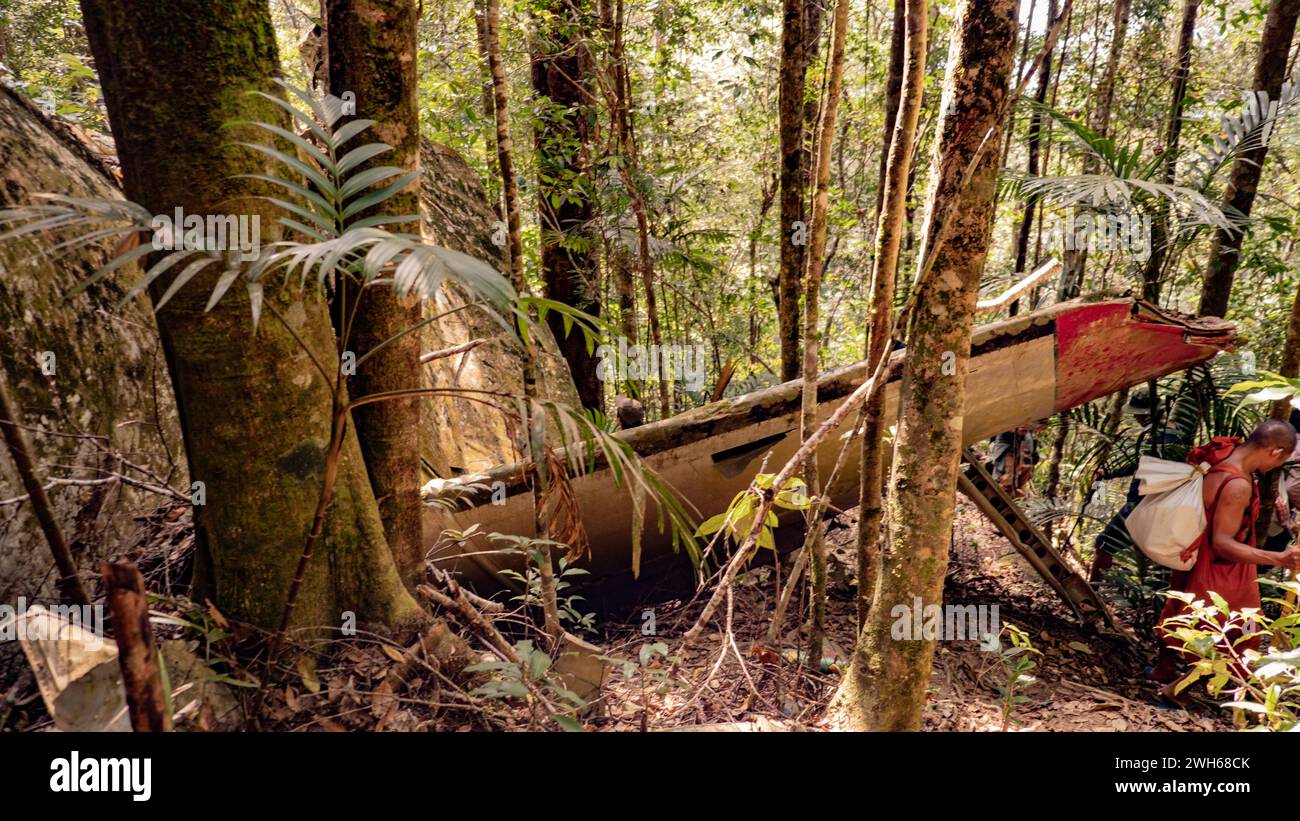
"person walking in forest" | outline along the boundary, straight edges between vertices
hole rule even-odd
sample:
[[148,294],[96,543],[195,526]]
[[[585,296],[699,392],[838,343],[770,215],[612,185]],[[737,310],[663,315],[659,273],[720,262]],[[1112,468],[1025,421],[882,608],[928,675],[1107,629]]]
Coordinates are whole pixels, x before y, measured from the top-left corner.
[[[1295,511],[1300,510],[1300,441],[1288,460],[1290,466],[1283,469],[1279,473],[1277,490],[1274,501],[1275,508],[1262,548],[1273,552],[1282,551],[1300,532],[1300,526],[1295,517]],[[1290,423],[1300,431],[1300,411],[1293,410],[1290,415]]]
[[1014,496],[1024,495],[1039,459],[1036,434],[1045,426],[1041,421],[1019,426],[1011,431],[1000,433],[992,439],[988,468],[992,476],[1005,491]]
[[[1281,552],[1269,552],[1256,547],[1255,524],[1260,512],[1260,495],[1256,475],[1277,469],[1289,460],[1298,440],[1296,430],[1286,421],[1270,419],[1260,423],[1244,441],[1236,437],[1217,437],[1190,452],[1187,459],[1191,464],[1211,463],[1202,489],[1207,521],[1204,533],[1183,553],[1186,561],[1195,553],[1195,563],[1189,571],[1174,571],[1169,586],[1208,603],[1213,592],[1222,597],[1232,612],[1262,606],[1256,565],[1280,566],[1292,571],[1300,569],[1300,548],[1292,546]],[[1161,697],[1181,706],[1174,689],[1179,678],[1180,646],[1177,638],[1158,627],[1157,631],[1165,644],[1151,676],[1164,684]],[[1169,598],[1161,614],[1159,623],[1183,613],[1187,605],[1178,598]],[[1246,644],[1258,643],[1257,637]]]

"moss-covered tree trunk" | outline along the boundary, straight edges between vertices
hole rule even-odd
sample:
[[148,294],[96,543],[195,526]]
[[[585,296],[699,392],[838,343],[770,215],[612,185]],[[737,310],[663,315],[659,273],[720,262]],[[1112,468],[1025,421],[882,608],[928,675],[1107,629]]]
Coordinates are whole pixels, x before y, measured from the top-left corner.
[[785,381],[797,378],[800,366],[799,343],[799,294],[807,232],[804,223],[804,103],[807,60],[805,46],[806,0],[784,0],[778,97],[779,147],[780,164],[779,183],[779,268],[777,284],[778,326],[781,359],[780,376]]
[[[339,361],[327,307],[318,293],[268,287],[261,326],[254,335],[247,292],[238,284],[210,311],[204,310],[218,273],[212,265],[189,282],[157,316],[178,404],[192,481],[204,483],[204,504],[195,506],[200,592],[229,615],[269,628],[277,627],[321,489],[331,422],[331,386],[311,364],[312,356],[329,370]],[[246,214],[260,218],[262,243],[275,239],[276,210],[254,197],[267,189],[235,175],[272,172],[265,157],[232,143],[263,140],[260,130],[226,125],[234,119],[289,124],[279,107],[245,92],[271,89],[269,78],[277,72],[276,42],[266,4],[255,0],[84,0],[82,10],[121,163],[126,195],[154,213]],[[387,543],[356,436],[348,430],[327,529],[307,574],[295,613],[295,626],[337,626],[346,610],[362,621],[405,628],[423,620],[423,612],[403,587]],[[155,298],[170,282],[154,283]]]
[[[369,139],[393,146],[394,150],[362,164],[357,170],[380,165],[419,169],[419,126],[416,93],[416,0],[327,0],[330,92],[339,97],[348,91],[355,95],[356,115],[377,121],[368,133]],[[423,547],[420,495],[420,450],[411,446],[420,425],[420,409],[416,397],[368,404],[356,410],[354,418],[372,489],[377,499],[385,533],[404,580],[411,586],[422,578]],[[391,287],[379,283],[366,288],[348,308],[355,313],[347,346],[359,357],[420,322],[421,306],[417,296],[399,297]],[[420,335],[408,334],[362,362],[348,384],[353,397],[420,388]],[[419,179],[382,204],[384,213],[395,215],[419,214]],[[411,231],[410,224],[396,223],[388,227],[395,231]]]
[[[935,647],[934,636],[894,636],[898,608],[941,604],[951,536],[957,470],[960,458],[967,367],[976,298],[990,240],[1002,128],[999,118],[1008,88],[1016,38],[1018,4],[1013,0],[964,0],[956,20],[938,134],[922,249],[933,249],[933,272],[922,281],[910,323],[887,517],[887,538],[879,589],[845,677],[830,706],[833,721],[858,729],[919,730]],[[946,243],[939,224],[949,221]]]
[[[867,353],[868,373],[888,354],[892,328],[893,304],[900,247],[905,227],[905,209],[912,154],[923,96],[927,47],[928,9],[926,0],[906,0],[904,21],[904,61],[906,76],[887,150],[888,162],[882,184],[884,195],[877,224],[871,288],[871,311]],[[881,391],[864,404],[862,415],[860,509],[857,542],[858,604],[858,626],[865,624],[878,579],[883,496],[884,399]]]
[[[546,296],[596,316],[602,312],[596,278],[595,244],[589,227],[594,213],[589,176],[590,166],[591,93],[586,76],[588,57],[583,40],[586,31],[595,24],[587,10],[585,0],[541,0],[536,20],[538,29],[531,59],[532,84],[541,105],[535,136],[536,165],[538,176],[538,213],[541,235],[541,270]],[[573,376],[583,407],[601,409],[603,389],[597,377],[597,360],[578,331],[565,335],[564,318],[553,312],[546,317]]]
[[[1287,74],[1288,58],[1300,11],[1300,0],[1271,0],[1262,33],[1252,89],[1266,92],[1270,100],[1276,100]],[[1217,229],[1213,239],[1198,311],[1202,315],[1226,316],[1239,258],[1244,232]],[[1223,197],[1224,204],[1249,217],[1268,152],[1267,145],[1258,145],[1236,157],[1232,167],[1230,180]]]

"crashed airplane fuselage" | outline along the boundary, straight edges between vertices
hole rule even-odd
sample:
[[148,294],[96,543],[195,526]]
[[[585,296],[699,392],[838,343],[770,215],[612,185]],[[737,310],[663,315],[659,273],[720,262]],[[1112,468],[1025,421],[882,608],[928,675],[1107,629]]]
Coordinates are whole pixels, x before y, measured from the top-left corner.
[[[965,444],[1208,360],[1233,345],[1234,325],[1218,318],[1182,318],[1127,297],[1075,300],[976,329],[972,339],[962,431]],[[749,485],[764,463],[768,472],[776,472],[797,450],[801,383],[798,379],[618,434],[648,466],[672,487],[701,519],[724,511],[734,495]],[[597,579],[620,576],[631,581],[631,531],[635,508],[628,492],[618,487],[608,467],[570,479],[592,551],[582,564]],[[490,488],[453,511],[437,504],[426,508],[426,533],[436,541],[446,528],[462,531],[477,523],[480,532],[535,536],[533,505],[522,465],[502,465],[476,479]],[[474,585],[489,588],[501,585],[498,570],[520,567],[521,559],[478,536],[458,546],[441,542],[431,558]],[[819,418],[826,419],[867,376],[864,362],[827,372],[818,381]],[[859,474],[858,447],[852,446],[828,491],[832,504],[842,508],[856,503]],[[643,527],[643,560],[649,563],[671,557],[671,539],[658,528],[652,502]],[[825,486],[856,417],[851,413],[841,429],[824,441],[817,454]],[[907,350],[892,353],[885,393],[886,419],[896,414],[900,382]],[[802,515],[786,511],[787,520]]]

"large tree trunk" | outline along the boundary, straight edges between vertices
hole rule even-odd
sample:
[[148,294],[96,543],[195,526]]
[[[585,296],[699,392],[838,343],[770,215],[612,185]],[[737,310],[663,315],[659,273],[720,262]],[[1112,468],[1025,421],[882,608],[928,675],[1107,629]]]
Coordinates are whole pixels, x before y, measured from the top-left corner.
[[[838,0],[835,8],[828,82],[818,129],[817,152],[815,159],[815,186],[805,278],[805,301],[801,438],[806,440],[817,427],[817,380],[819,347],[819,293],[823,277],[827,237],[832,151],[842,84],[846,33],[848,25],[850,0]],[[825,631],[826,593],[826,559],[819,507],[813,506],[811,515],[817,520],[808,522],[808,536],[805,549],[811,550],[810,573],[813,585],[810,598],[811,624],[808,659],[815,668],[820,662]],[[815,450],[804,464],[806,485],[814,495],[819,494],[817,459]]]
[[[340,96],[349,91],[355,94],[358,116],[377,121],[367,133],[369,140],[383,142],[395,148],[355,169],[384,165],[418,170],[420,147],[416,78],[416,0],[328,0],[328,62],[331,93]],[[410,446],[421,421],[417,397],[368,404],[354,412],[357,434],[386,535],[403,578],[411,588],[424,577],[420,493],[420,450]],[[393,288],[375,286],[365,289],[347,310],[355,313],[347,346],[359,357],[416,324],[421,320],[421,305],[418,296],[399,297]],[[419,334],[408,334],[367,359],[348,382],[352,397],[419,388],[421,383]],[[419,179],[384,203],[382,212],[395,216],[419,214]],[[394,224],[393,231],[409,230],[407,225]]]
[[[542,108],[535,134],[542,276],[547,297],[596,316],[602,312],[596,278],[595,247],[590,230],[593,208],[588,177],[590,158],[590,94],[586,77],[582,36],[589,21],[583,0],[544,0],[538,22],[541,27],[532,57],[532,83]],[[597,377],[597,361],[578,330],[565,334],[563,317],[553,312],[546,318],[568,363],[583,407],[601,409],[603,388]]]
[[[1116,80],[1127,31],[1132,0],[1116,0],[1113,10],[1111,43],[1102,77],[1098,85],[1093,107],[1089,119],[1089,128],[1103,137],[1108,135]],[[1082,289],[1087,255],[1085,250],[1066,250],[1063,255],[1063,269],[1058,288],[1058,298],[1064,300],[1078,296]],[[1085,173],[1097,173],[1098,161],[1090,155],[1084,162]]]
[[[898,608],[941,604],[952,528],[956,479],[961,447],[966,375],[976,298],[990,240],[1002,128],[998,118],[1007,95],[1016,38],[1017,4],[1014,0],[964,0],[954,26],[954,38],[947,77],[922,249],[932,249],[934,275],[923,278],[910,322],[887,519],[888,537],[878,594],[854,650],[852,661],[830,708],[835,721],[856,729],[919,730],[936,643],[934,637],[899,640],[891,635]],[[951,221],[946,243],[939,224]],[[968,180],[963,179],[977,157]]]
[[[218,274],[213,265],[190,281],[157,316],[178,402],[192,479],[205,484],[206,504],[195,507],[200,592],[228,614],[267,628],[277,627],[321,490],[331,426],[331,386],[312,366],[313,357],[329,370],[339,361],[327,306],[318,293],[268,288],[263,322],[254,337],[248,294],[237,285],[210,312],[204,309]],[[266,159],[231,142],[265,140],[261,130],[226,125],[237,119],[289,124],[279,107],[245,92],[251,89],[273,90],[268,79],[278,71],[275,38],[266,4],[253,0],[83,0],[82,9],[122,167],[126,195],[153,213],[170,213],[179,206],[188,214],[245,213],[260,218],[263,242],[274,238],[278,211],[255,196],[269,190],[237,175],[272,172]],[[404,588],[388,546],[355,433],[349,428],[328,524],[306,576],[294,615],[296,626],[334,626],[348,610],[361,621],[403,627],[425,620],[423,611]],[[169,282],[156,282],[151,290],[156,299]]]
[[[1287,60],[1300,12],[1300,0],[1271,0],[1261,39],[1252,90],[1266,92],[1270,100],[1277,100],[1287,71]],[[1225,231],[1218,228],[1213,239],[1198,311],[1202,315],[1226,316],[1245,231]],[[1223,202],[1246,216],[1250,214],[1268,150],[1266,146],[1257,146],[1237,157],[1233,164],[1229,183],[1224,193]]]
[[[924,89],[928,28],[927,0],[908,0],[904,19],[905,41],[906,90],[902,94],[887,150],[889,162],[882,187],[885,193],[877,225],[871,289],[871,311],[867,358],[869,372],[888,354],[899,251],[904,230],[907,187]],[[857,540],[858,604],[858,626],[866,623],[879,574],[880,529],[883,512],[883,435],[885,428],[883,395],[882,391],[865,404],[862,413],[860,510]]]
[[[1183,119],[1182,115],[1190,74],[1196,21],[1201,0],[1184,0],[1182,20],[1174,50],[1172,95],[1161,162],[1162,166],[1161,180],[1168,185],[1174,182]],[[1165,261],[1169,250],[1170,232],[1169,209],[1167,203],[1154,221],[1150,256],[1146,262],[1143,278],[1143,298],[1153,302],[1159,301]]]

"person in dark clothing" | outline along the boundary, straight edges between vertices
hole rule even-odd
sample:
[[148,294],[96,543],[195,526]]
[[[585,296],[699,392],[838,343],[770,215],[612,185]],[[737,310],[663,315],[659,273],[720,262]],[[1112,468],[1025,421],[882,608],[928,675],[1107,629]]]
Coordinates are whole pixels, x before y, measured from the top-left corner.
[[1042,425],[1033,424],[1017,427],[1016,429],[999,434],[992,439],[988,468],[992,477],[1011,495],[1021,495],[1032,476],[1034,467],[1039,461],[1035,431]]
[[[1260,545],[1261,549],[1273,552],[1283,551],[1300,532],[1300,526],[1295,519],[1295,511],[1300,510],[1300,445],[1295,449],[1288,461],[1291,467],[1284,466],[1280,471],[1274,509],[1264,543]],[[1292,410],[1290,417],[1290,421],[1294,429],[1300,422],[1300,411]]]
[[[1173,425],[1165,425],[1158,435],[1153,434],[1152,427],[1154,404],[1149,390],[1144,386],[1133,389],[1123,410],[1142,427],[1135,444],[1133,460],[1109,471],[1100,466],[1094,476],[1094,482],[1134,476],[1141,456],[1149,455],[1161,458],[1175,458],[1165,453],[1168,447],[1185,445],[1184,438]],[[1093,563],[1089,575],[1089,581],[1095,583],[1100,580],[1104,572],[1114,565],[1114,555],[1133,544],[1124,521],[1141,500],[1139,479],[1133,478],[1127,491],[1125,503],[1096,538]]]

